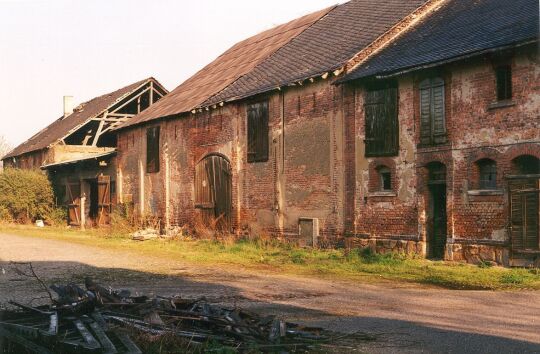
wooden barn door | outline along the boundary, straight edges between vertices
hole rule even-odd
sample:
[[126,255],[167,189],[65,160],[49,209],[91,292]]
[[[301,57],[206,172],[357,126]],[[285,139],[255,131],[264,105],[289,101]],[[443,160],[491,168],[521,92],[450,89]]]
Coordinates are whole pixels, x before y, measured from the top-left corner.
[[223,157],[218,155],[212,155],[205,158],[198,163],[195,168],[195,207],[200,209],[203,220],[207,226],[215,226],[216,228],[224,230],[230,228],[231,216],[232,195],[231,188],[232,181],[229,161]]
[[98,212],[96,224],[100,226],[109,224],[110,220],[111,202],[110,195],[111,197],[110,180],[110,176],[105,176],[101,175],[103,176],[98,176]]
[[535,251],[540,249],[540,230],[539,223],[540,201],[539,195],[540,187],[540,181],[537,179],[519,179],[509,181],[510,199],[510,209],[512,249],[516,251],[534,250]]
[[68,201],[67,205],[68,207],[68,211],[69,225],[76,226],[80,226],[81,222],[81,188],[80,181],[69,181],[66,186]]

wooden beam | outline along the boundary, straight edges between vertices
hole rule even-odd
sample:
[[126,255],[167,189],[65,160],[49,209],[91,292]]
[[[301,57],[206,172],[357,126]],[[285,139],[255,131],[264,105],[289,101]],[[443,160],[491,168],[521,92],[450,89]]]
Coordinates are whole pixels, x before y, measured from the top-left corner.
[[98,128],[95,134],[94,139],[92,143],[92,146],[97,146],[97,144],[98,140],[102,133],[102,132],[108,112],[105,112],[104,116],[101,120],[99,124]]
[[130,115],[128,116],[120,116],[117,118],[109,118],[103,119],[105,118],[96,119],[92,119],[92,121],[107,122],[115,122],[128,120],[130,118],[134,116],[135,115]]
[[135,96],[129,100],[128,100],[121,105],[117,107],[113,108],[115,109],[109,112],[112,113],[116,112],[127,105],[128,104],[134,101],[135,99],[140,100],[140,96],[150,89],[150,87],[147,87],[147,88],[140,92]]
[[154,91],[153,86],[153,82],[150,82],[149,99],[149,105],[153,105],[154,101],[154,97],[153,95]]

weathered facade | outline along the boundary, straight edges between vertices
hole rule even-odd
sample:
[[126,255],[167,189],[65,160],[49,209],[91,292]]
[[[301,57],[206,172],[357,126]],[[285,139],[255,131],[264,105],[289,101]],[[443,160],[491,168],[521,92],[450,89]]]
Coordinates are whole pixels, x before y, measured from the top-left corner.
[[[344,233],[344,149],[343,88],[332,84],[350,61],[384,33],[394,34],[395,28],[410,25],[415,17],[430,11],[436,2],[416,1],[391,1],[375,6],[378,2],[357,0],[306,16],[241,42],[173,91],[159,103],[120,128],[118,135],[119,189],[141,214],[159,215],[166,224],[191,224],[208,216],[227,220],[234,233],[270,233],[297,240],[304,244],[335,245]],[[148,135],[159,130],[159,149],[148,148]],[[220,86],[223,81],[217,68],[223,69],[228,85],[216,87],[210,84],[215,80]],[[150,162],[156,159],[160,162],[157,170]],[[303,28],[292,33],[290,28]],[[372,18],[380,18],[374,26]]]
[[[268,233],[307,245],[332,246],[341,244],[371,248],[379,252],[396,251],[452,260],[497,262],[504,265],[538,263],[540,252],[538,219],[539,201],[540,122],[538,40],[537,2],[524,0],[511,4],[498,0],[482,0],[470,6],[458,1],[376,2],[356,0],[297,20],[239,43],[160,102],[121,127],[118,132],[118,201],[133,202],[139,213],[157,215],[168,225],[192,225],[200,221],[227,228],[239,235]],[[224,85],[212,86],[217,69],[224,70],[232,63],[238,75],[225,75]],[[235,57],[235,52],[267,53],[254,59]],[[257,47],[263,38],[271,42],[273,37],[280,39],[277,47]],[[285,39],[283,28],[298,28],[299,22],[306,27]],[[237,59],[250,62],[239,66]]]
[[[508,51],[512,74],[512,99],[506,102],[498,101],[495,72],[492,60],[485,56],[438,67],[435,73],[444,79],[444,130],[438,137],[441,142],[423,142],[421,106],[421,82],[434,75],[433,71],[420,71],[392,78],[398,95],[399,147],[394,156],[377,156],[362,158],[366,153],[366,115],[369,84],[356,83],[354,108],[346,119],[349,123],[348,130],[355,131],[354,150],[349,150],[349,160],[358,162],[347,171],[355,176],[350,181],[351,201],[349,213],[353,226],[349,242],[380,251],[414,251],[429,256],[474,262],[487,261],[509,264],[511,258],[525,258],[519,252],[538,248],[538,165],[540,157],[540,103],[538,99],[538,88],[529,83],[539,81],[540,75],[536,45]],[[533,204],[528,227],[532,244],[527,246],[518,244],[523,236],[511,214],[513,192],[530,183],[532,189],[529,204]],[[382,187],[382,169],[389,172],[390,180],[388,188]],[[524,247],[512,256],[511,252],[516,247]]]
[[[415,251],[430,257],[478,263],[482,261],[518,265],[538,263],[540,244],[539,230],[540,116],[539,86],[540,78],[537,37],[539,19],[529,16],[539,4],[523,1],[507,7],[496,1],[483,1],[474,7],[456,2],[438,11],[437,17],[418,26],[349,74],[345,80],[356,87],[354,108],[347,120],[350,131],[355,131],[355,149],[349,151],[350,159],[362,162],[350,167],[349,190],[354,190],[354,207],[348,204],[354,228],[349,242],[379,251]],[[374,107],[369,96],[391,93],[397,106],[392,117],[399,125],[398,149],[387,156],[380,153],[368,154],[372,137],[370,115]],[[384,177],[382,171],[389,171],[388,189],[380,185]],[[375,109],[383,110],[394,106],[375,102]],[[470,33],[468,29],[477,26],[486,32]],[[509,23],[528,23],[518,28],[505,26]],[[382,137],[388,140],[388,131],[382,131]]]
[[116,135],[112,130],[161,99],[167,92],[155,79],[149,78],[135,83],[108,94],[97,97],[74,108],[69,107],[64,100],[64,115],[60,118],[3,157],[4,164],[7,168],[38,169],[46,170],[52,182],[58,205],[65,205],[69,212],[69,221],[71,225],[91,226],[107,224],[111,206],[116,200]]

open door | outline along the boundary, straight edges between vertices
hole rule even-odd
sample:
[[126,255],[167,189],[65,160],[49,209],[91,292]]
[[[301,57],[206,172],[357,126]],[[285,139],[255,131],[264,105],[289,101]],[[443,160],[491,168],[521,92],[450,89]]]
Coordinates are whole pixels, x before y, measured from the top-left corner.
[[74,226],[80,226],[81,222],[81,188],[80,181],[69,181],[66,186],[67,191],[68,204],[67,202],[68,210],[69,225]]
[[428,187],[429,191],[428,216],[427,245],[427,258],[439,259],[443,259],[447,240],[447,222],[446,189],[446,168],[444,164],[435,162],[428,165],[429,173]]
[[104,176],[102,175],[97,178],[97,192],[98,197],[97,214],[97,218],[96,222],[97,226],[106,225],[110,223],[111,201],[111,195],[110,176]]

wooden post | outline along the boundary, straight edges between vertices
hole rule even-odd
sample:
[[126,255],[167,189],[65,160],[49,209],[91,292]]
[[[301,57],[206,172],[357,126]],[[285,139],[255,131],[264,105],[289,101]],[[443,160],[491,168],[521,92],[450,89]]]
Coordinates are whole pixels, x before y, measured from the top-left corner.
[[85,209],[86,195],[87,194],[83,193],[80,199],[80,224],[81,230],[85,230],[85,221],[86,223]]

